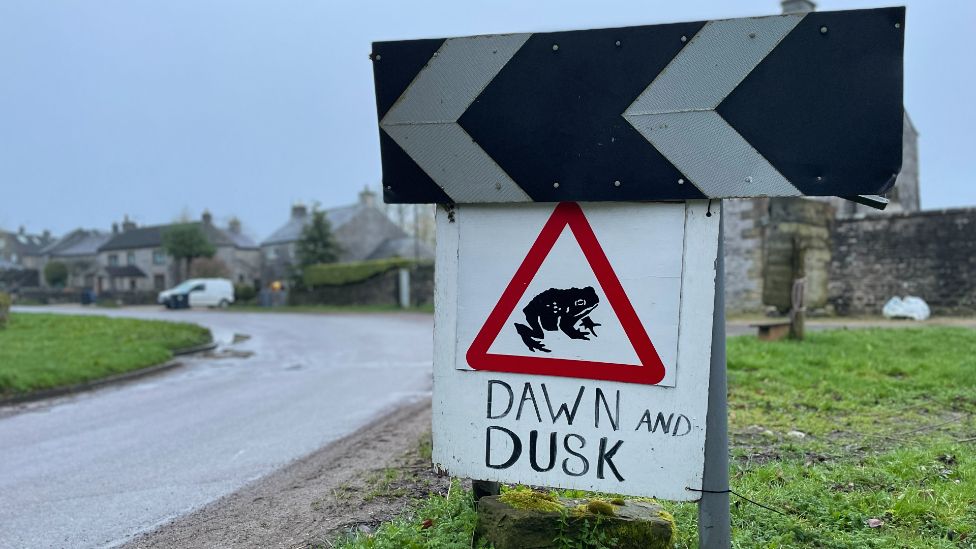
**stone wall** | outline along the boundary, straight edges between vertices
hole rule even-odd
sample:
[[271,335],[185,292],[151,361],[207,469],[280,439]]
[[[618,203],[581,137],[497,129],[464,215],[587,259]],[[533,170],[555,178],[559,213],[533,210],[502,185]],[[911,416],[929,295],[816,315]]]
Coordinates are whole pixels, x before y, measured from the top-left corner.
[[41,278],[39,271],[35,269],[17,269],[15,270],[0,270],[0,290],[9,292],[24,287],[39,287]]
[[[395,306],[399,304],[399,278],[398,269],[391,270],[358,283],[334,286],[318,286],[314,288],[301,290],[297,289],[290,291],[288,298],[290,305],[386,305]],[[415,306],[431,305],[433,301],[433,265],[418,265],[410,271],[410,288],[411,304]]]
[[763,277],[764,228],[768,212],[768,199],[731,199],[723,202],[724,227],[726,286],[726,308],[731,314],[762,311]]
[[828,274],[831,255],[830,224],[834,215],[832,205],[826,202],[791,198],[769,198],[768,223],[765,232],[763,259],[763,286],[762,305],[775,307],[780,313],[787,313],[791,307],[791,292],[794,280],[802,275],[805,279],[804,292],[804,303],[807,309],[813,311],[824,309],[828,302]]
[[[14,301],[20,303],[49,305],[66,304],[81,304],[83,290],[78,288],[65,288],[33,287],[19,289],[12,292]],[[158,293],[154,291],[140,291],[104,291],[97,294],[97,300],[99,304],[110,305],[147,305],[156,304]]]
[[830,261],[830,221],[835,214],[829,202],[792,198],[727,199],[724,204],[726,291],[727,312],[733,314],[762,312],[770,305],[783,312],[789,309],[791,288],[798,269],[802,267],[806,275],[805,300],[808,309],[821,309],[827,305],[828,266]]
[[879,217],[836,221],[831,235],[833,252],[829,275],[829,300],[838,314],[852,315],[867,314],[878,315],[889,297],[911,295],[920,297],[928,303],[934,314],[976,314],[976,208],[908,213]]

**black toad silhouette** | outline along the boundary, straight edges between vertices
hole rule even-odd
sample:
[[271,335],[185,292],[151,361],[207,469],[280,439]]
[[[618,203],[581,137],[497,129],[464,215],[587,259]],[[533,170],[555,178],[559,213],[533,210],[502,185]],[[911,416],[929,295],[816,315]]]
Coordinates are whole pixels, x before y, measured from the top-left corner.
[[[593,328],[601,325],[592,321],[588,316],[599,304],[599,299],[593,287],[588,286],[581,289],[577,288],[562,289],[550,288],[535,296],[523,310],[527,325],[516,323],[514,325],[526,346],[532,351],[552,352],[541,342],[545,336],[545,331],[561,331],[572,339],[589,340],[589,335],[597,336]],[[578,323],[584,330],[576,329]]]

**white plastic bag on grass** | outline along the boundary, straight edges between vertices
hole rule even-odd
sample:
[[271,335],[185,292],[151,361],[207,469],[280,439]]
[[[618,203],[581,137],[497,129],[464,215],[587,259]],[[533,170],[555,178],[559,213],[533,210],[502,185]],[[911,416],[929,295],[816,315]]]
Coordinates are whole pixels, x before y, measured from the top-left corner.
[[884,306],[882,312],[884,317],[889,318],[905,318],[919,321],[928,319],[930,315],[930,309],[924,300],[915,296],[907,296],[903,298],[896,296],[890,299]]

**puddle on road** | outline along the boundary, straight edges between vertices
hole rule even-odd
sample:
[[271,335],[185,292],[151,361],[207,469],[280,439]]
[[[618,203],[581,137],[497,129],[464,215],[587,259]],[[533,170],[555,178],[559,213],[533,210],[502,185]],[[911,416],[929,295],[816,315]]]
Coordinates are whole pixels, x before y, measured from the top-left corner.
[[252,351],[229,349],[222,349],[224,348],[212,351],[208,351],[200,355],[202,358],[213,359],[240,358],[248,358],[256,354]]

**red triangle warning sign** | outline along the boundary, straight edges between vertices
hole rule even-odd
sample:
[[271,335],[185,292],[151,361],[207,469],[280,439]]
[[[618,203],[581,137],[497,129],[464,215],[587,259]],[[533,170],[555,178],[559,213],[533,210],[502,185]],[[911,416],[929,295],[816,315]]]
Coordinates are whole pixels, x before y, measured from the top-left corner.
[[[466,355],[468,364],[475,370],[567,377],[644,384],[657,384],[665,377],[665,367],[594,233],[581,208],[577,203],[565,202],[557,206],[471,345]],[[566,227],[568,227],[575,238],[635,352],[640,364],[622,364],[610,361],[568,359],[551,356],[526,356],[491,353],[490,349]],[[531,338],[530,327],[516,325],[531,350],[546,351],[545,347]],[[584,332],[568,327],[573,332],[585,336]],[[582,325],[592,331],[594,324]],[[545,329],[553,330],[554,326]]]

